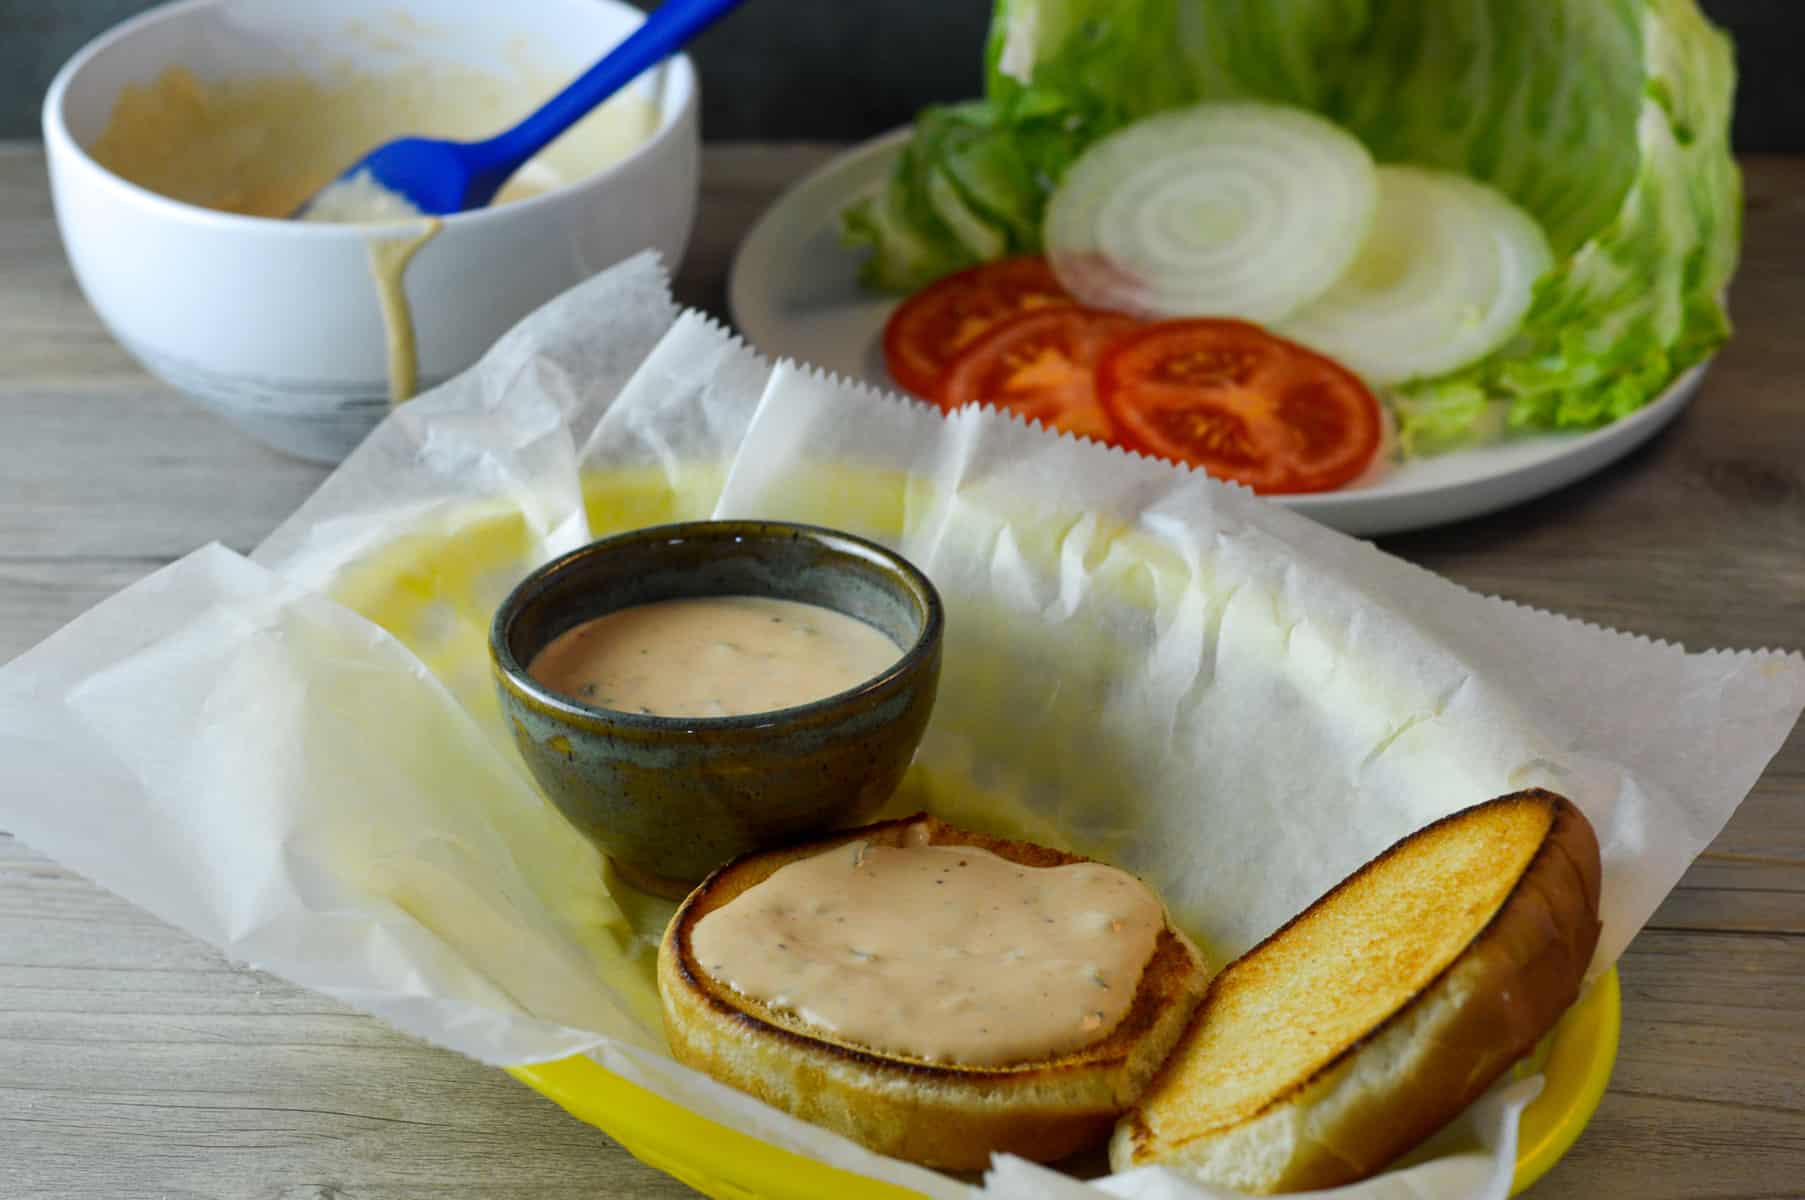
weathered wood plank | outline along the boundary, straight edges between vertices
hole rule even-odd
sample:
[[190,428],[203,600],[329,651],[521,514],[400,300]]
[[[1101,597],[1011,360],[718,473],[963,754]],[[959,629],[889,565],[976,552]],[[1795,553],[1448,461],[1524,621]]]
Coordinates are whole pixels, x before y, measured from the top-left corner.
[[11,660],[96,603],[165,563],[163,558],[11,558],[0,556],[0,664]]

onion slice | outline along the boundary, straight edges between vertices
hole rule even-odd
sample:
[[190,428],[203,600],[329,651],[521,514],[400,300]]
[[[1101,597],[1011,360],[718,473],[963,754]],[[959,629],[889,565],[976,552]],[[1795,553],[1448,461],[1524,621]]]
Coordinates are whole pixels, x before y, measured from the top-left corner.
[[1328,292],[1277,326],[1283,334],[1342,361],[1376,387],[1445,374],[1479,359],[1503,345],[1518,328],[1531,303],[1534,284],[1554,263],[1540,224],[1499,192],[1460,174],[1414,166],[1386,166],[1379,169],[1380,204],[1370,235],[1348,272]]
[[1060,282],[1085,304],[1148,316],[1231,315],[1265,323],[1281,320],[1327,291],[1350,266],[1365,240],[1379,196],[1373,159],[1358,140],[1332,123],[1300,108],[1248,101],[1203,103],[1140,120],[1094,144],[1070,166],[1050,200],[1044,227],[1048,257]]

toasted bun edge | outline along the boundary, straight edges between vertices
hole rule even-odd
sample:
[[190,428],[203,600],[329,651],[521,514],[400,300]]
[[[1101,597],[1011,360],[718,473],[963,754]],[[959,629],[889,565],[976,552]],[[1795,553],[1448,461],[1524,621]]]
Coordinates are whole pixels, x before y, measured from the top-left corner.
[[915,834],[934,844],[976,844],[1019,862],[1045,867],[1089,860],[1031,843],[1015,843],[972,835],[923,815],[847,831],[779,852],[750,856],[719,870],[693,892],[667,926],[657,966],[667,1037],[678,1060],[806,1120],[837,1130],[882,1153],[946,1169],[981,1169],[997,1150],[1049,1162],[1105,1140],[1117,1117],[1142,1091],[1181,1034],[1202,994],[1207,973],[1193,945],[1168,923],[1143,974],[1134,1004],[1121,1025],[1100,1043],[1058,1059],[994,1068],[922,1062],[817,1037],[737,999],[695,964],[687,941],[697,921],[785,864],[860,837],[896,842]]
[[[1160,1146],[1138,1108],[1123,1117],[1111,1138],[1110,1158],[1115,1170],[1157,1162],[1185,1170],[1201,1180],[1261,1193],[1338,1186],[1373,1175],[1458,1115],[1543,1036],[1573,1002],[1597,944],[1601,868],[1595,833],[1577,806],[1553,793],[1531,788],[1485,804],[1532,799],[1552,805],[1552,819],[1541,844],[1498,910],[1446,970],[1357,1042],[1321,1066],[1302,1086],[1274,1099],[1250,1120]],[[1397,844],[1473,811],[1468,809],[1434,823]],[[1356,872],[1362,875],[1397,849],[1395,845]],[[1292,921],[1248,954],[1252,956],[1282,936]],[[1327,903],[1341,889],[1339,884],[1315,904]],[[1196,1019],[1207,1020],[1207,998]]]

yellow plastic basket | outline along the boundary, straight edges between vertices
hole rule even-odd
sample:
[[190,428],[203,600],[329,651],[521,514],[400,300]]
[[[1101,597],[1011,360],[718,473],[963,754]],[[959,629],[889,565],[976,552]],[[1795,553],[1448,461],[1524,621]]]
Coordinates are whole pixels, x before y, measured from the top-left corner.
[[[772,1146],[749,1135],[721,1126],[620,1078],[589,1059],[580,1056],[539,1065],[510,1068],[510,1073],[578,1118],[606,1132],[639,1159],[717,1200],[910,1200],[920,1193],[850,1173]],[[1572,1007],[1529,1062],[1545,1074],[1545,1088],[1522,1114],[1513,1195],[1521,1193],[1551,1168],[1575,1141],[1600,1103],[1616,1059],[1621,1019],[1619,979],[1613,967]]]
[[[919,1194],[822,1164],[724,1127],[628,1082],[583,1056],[509,1070],[516,1078],[615,1139],[637,1158],[718,1200],[904,1200]],[[485,674],[484,637],[492,606],[482,582],[502,564],[514,563],[513,576],[524,573],[531,540],[522,516],[503,503],[473,509],[391,544],[339,578],[334,597],[401,637],[442,679]],[[1606,1088],[1616,1056],[1621,1019],[1618,977],[1614,968],[1587,991],[1523,1066],[1544,1073],[1547,1085],[1522,1116],[1513,1195],[1529,1187],[1560,1159],[1586,1125]],[[593,532],[600,533],[705,514],[720,483],[720,471],[700,468],[675,486],[657,471],[585,476],[584,491]],[[829,471],[819,484],[863,529],[900,526],[909,479]],[[464,628],[430,647],[411,635],[427,612],[454,614]]]

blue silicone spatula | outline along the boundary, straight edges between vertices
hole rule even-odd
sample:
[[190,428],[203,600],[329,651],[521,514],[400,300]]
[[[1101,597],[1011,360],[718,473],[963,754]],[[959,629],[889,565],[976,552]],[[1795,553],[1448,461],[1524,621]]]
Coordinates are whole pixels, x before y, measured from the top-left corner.
[[693,37],[743,0],[665,0],[633,33],[558,94],[513,127],[484,141],[468,142],[423,138],[404,138],[381,145],[342,173],[336,181],[295,210],[298,220],[328,192],[367,173],[377,186],[401,198],[423,215],[445,215],[488,205],[502,185],[528,160],[640,74],[682,48]]

